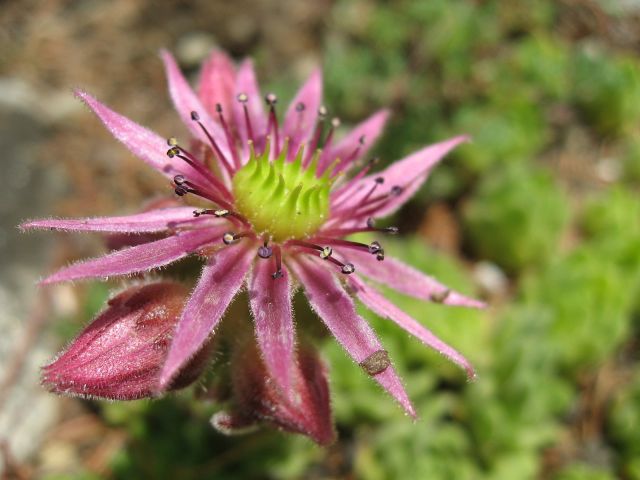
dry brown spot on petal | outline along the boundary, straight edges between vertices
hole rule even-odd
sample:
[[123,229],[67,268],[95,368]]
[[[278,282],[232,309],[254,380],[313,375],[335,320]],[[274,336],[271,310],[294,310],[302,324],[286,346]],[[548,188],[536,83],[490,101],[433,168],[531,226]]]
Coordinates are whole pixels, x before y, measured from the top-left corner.
[[388,351],[380,349],[373,353],[363,360],[359,364],[368,375],[374,376],[383,372],[389,367],[391,363],[389,358]]
[[449,289],[446,289],[440,292],[435,292],[430,295],[430,297],[432,301],[438,303],[442,303],[447,299],[451,292]]

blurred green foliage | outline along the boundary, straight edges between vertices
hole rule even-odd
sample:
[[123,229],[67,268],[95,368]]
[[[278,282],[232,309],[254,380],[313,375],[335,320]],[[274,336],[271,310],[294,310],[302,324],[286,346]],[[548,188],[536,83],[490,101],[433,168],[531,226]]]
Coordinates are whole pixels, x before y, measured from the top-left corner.
[[[468,385],[464,374],[390,323],[360,309],[376,328],[402,376],[422,419],[413,423],[331,340],[323,345],[330,366],[333,404],[341,441],[326,453],[305,439],[268,432],[240,438],[226,438],[214,433],[207,423],[214,407],[191,399],[189,392],[154,403],[100,404],[105,421],[130,433],[130,444],[114,461],[115,478],[341,478],[516,479],[553,478],[558,480],[640,478],[640,375],[624,376],[603,414],[598,440],[614,456],[603,464],[574,452],[587,451],[590,440],[571,434],[590,383],[604,364],[624,371],[638,369],[638,357],[621,354],[637,344],[640,283],[640,136],[640,60],[591,36],[577,39],[561,34],[561,2],[414,0],[384,1],[338,0],[327,25],[325,66],[327,103],[349,124],[386,105],[395,113],[377,153],[390,162],[427,143],[463,132],[473,135],[474,142],[459,149],[437,170],[413,203],[420,210],[435,199],[448,202],[462,226],[464,248],[471,261],[489,260],[508,272],[510,293],[487,312],[430,305],[387,291],[389,298],[471,359],[480,371],[478,381]],[[623,180],[613,187],[597,179],[580,188],[549,159],[575,131],[588,138],[593,149],[606,145],[622,164]],[[475,288],[467,267],[457,259],[429,248],[423,238],[407,236],[384,245],[389,251],[455,288],[473,294]],[[564,458],[560,466],[547,462],[552,453]],[[419,218],[399,220],[417,230]],[[299,323],[310,314],[297,311]],[[564,444],[570,436],[575,443],[571,449]]]

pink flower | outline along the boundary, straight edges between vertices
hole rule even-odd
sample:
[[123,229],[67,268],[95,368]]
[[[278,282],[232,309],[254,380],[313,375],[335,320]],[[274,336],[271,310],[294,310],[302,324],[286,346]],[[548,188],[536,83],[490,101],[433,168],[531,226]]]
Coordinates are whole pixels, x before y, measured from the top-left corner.
[[[473,378],[473,370],[467,359],[389,301],[373,285],[382,284],[419,299],[457,306],[481,308],[483,304],[451,290],[432,278],[386,255],[378,240],[365,245],[345,238],[360,231],[394,235],[396,227],[376,227],[376,221],[396,211],[418,190],[436,164],[467,137],[456,137],[421,149],[378,173],[368,173],[374,162],[362,162],[382,131],[389,113],[385,110],[375,113],[344,136],[337,139],[337,120],[329,121],[322,102],[322,72],[314,71],[279,119],[276,95],[266,94],[266,110],[250,59],[236,67],[224,53],[215,51],[203,66],[198,94],[192,90],[169,53],[162,52],[171,97],[180,116],[194,137],[186,148],[173,139],[166,140],[113,111],[85,92],[76,92],[117,139],[142,160],[170,180],[183,205],[155,209],[128,216],[103,218],[33,220],[22,225],[24,229],[50,228],[59,230],[158,235],[102,257],[73,264],[42,280],[44,284],[82,279],[129,275],[158,268],[196,253],[206,260],[201,276],[182,310],[158,379],[158,390],[165,391],[216,332],[227,308],[244,283],[248,289],[257,343],[269,383],[269,398],[284,406],[294,393],[318,391],[307,384],[311,381],[298,359],[291,299],[296,288],[301,285],[314,311],[351,357],[413,417],[416,413],[385,350],[368,323],[356,313],[352,295],[377,314],[389,319],[460,366]],[[198,197],[211,207],[196,210],[185,202]],[[55,384],[55,378],[49,375],[46,382]],[[249,377],[258,379],[255,369]],[[326,432],[313,438],[326,438]]]

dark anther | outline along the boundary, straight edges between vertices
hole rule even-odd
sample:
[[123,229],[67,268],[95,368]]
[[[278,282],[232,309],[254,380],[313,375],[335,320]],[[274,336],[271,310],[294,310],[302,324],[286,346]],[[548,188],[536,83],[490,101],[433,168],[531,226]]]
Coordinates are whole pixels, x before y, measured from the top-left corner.
[[364,135],[360,136],[359,141],[360,145],[364,145],[365,143],[366,137],[367,136]]
[[200,119],[200,118],[199,114],[195,111],[191,111],[191,119],[194,121],[199,121]]
[[403,191],[404,190],[403,187],[396,185],[392,187],[390,193],[392,194],[390,195],[396,196],[400,195]]
[[327,246],[323,247],[319,254],[320,258],[324,259],[328,259],[332,254],[333,252],[331,247],[330,246]]
[[277,279],[283,277],[283,275],[282,270],[278,270],[271,275],[273,279]]
[[376,256],[377,261],[383,261],[385,257],[385,254],[384,249],[380,249],[377,253]]
[[375,226],[375,220],[373,217],[369,217],[366,222],[367,227],[370,228],[374,228]]
[[237,96],[237,100],[241,103],[245,103],[248,101],[248,97],[247,94],[243,93],[239,93]]
[[304,103],[302,102],[298,102],[300,103],[297,103],[295,108],[297,112],[301,112],[305,110],[306,107]]
[[351,263],[347,263],[341,267],[341,271],[342,273],[347,275],[351,274],[355,272],[355,266]]
[[258,247],[258,256],[263,259],[267,259],[271,257],[273,253],[273,252],[272,248],[266,245],[265,245]]
[[384,231],[392,235],[395,235],[399,233],[399,228],[395,226],[385,227]]
[[375,179],[375,183],[379,184],[383,184],[385,180],[384,181],[384,177],[376,177]]
[[236,234],[232,232],[228,232],[223,235],[223,242],[227,245],[229,245],[233,243],[237,238]]
[[181,186],[179,185],[183,185],[186,181],[185,177],[182,175],[175,175],[173,179],[175,184]]
[[174,192],[179,196],[183,196],[190,192],[189,191],[188,188],[183,185],[179,185],[175,187]]
[[268,93],[265,97],[265,102],[266,100],[267,105],[271,106],[275,106],[278,100],[276,94],[272,93]]
[[193,216],[196,217],[198,217],[202,215],[207,211],[205,210],[194,210],[193,212]]
[[373,242],[369,244],[368,249],[369,253],[372,254],[376,254],[383,249],[378,241],[373,241]]
[[216,111],[218,113],[222,113],[222,105],[220,103],[216,103],[216,107],[215,105]]
[[168,149],[166,153],[169,158],[173,158],[174,157],[180,153],[180,149],[179,148],[175,146],[169,149]]
[[175,137],[171,137],[167,139],[167,144],[171,147],[175,147],[178,145],[178,141]]

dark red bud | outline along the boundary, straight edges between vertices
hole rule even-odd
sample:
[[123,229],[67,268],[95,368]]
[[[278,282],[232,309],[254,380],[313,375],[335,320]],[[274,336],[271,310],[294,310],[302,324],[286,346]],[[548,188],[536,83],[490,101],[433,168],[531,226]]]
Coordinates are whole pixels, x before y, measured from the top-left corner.
[[[167,354],[172,333],[181,314],[188,292],[182,285],[168,282],[161,282],[147,285],[131,287],[110,300],[106,309],[91,323],[87,326],[62,354],[42,369],[42,384],[54,393],[118,400],[129,400],[157,396],[159,375]],[[176,380],[170,389],[181,388],[194,381],[203,370],[208,358],[208,348],[199,353]]]
[[299,346],[296,369],[294,368],[290,392],[283,392],[277,387],[277,383],[270,377],[263,363],[254,340],[252,339],[242,346],[237,346],[232,357],[231,374],[233,385],[232,403],[233,407],[230,412],[221,412],[212,417],[212,424],[222,433],[232,433],[244,431],[252,424],[263,422],[274,426],[288,432],[306,435],[321,445],[327,445],[335,440],[331,411],[326,369],[314,350],[307,346]]

